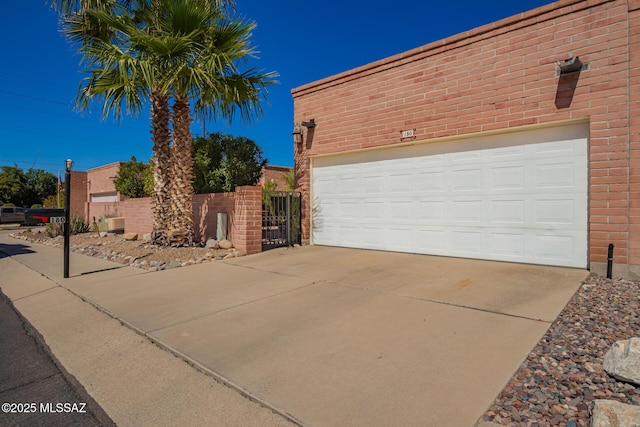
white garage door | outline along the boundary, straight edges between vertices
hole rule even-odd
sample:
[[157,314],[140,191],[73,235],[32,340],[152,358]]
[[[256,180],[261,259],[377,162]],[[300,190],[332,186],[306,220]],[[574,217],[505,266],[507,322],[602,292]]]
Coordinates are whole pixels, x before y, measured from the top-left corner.
[[588,124],[573,124],[555,127],[459,140],[361,152],[312,159],[312,240],[314,244],[496,260],[587,268],[587,162]]

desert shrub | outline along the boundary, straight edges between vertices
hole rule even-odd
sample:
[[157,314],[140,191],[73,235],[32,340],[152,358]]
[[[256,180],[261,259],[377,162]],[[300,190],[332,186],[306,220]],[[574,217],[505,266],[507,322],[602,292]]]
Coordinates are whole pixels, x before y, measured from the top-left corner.
[[[91,229],[90,225],[86,222],[83,218],[76,215],[71,215],[70,220],[70,229],[69,231],[71,235],[79,234],[89,232]],[[63,224],[52,224],[50,223],[46,225],[46,230],[47,234],[51,237],[55,237],[63,235],[64,231]]]

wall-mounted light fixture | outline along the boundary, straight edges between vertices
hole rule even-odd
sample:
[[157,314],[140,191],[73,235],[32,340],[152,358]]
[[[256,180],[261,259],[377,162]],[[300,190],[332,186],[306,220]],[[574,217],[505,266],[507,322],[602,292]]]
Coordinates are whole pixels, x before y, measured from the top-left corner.
[[570,108],[580,77],[582,71],[589,70],[589,64],[581,62],[578,56],[572,56],[565,60],[559,61],[556,64],[556,77],[558,77],[558,84],[556,94],[555,104],[557,109]]
[[293,138],[295,144],[300,144],[303,140],[303,135],[301,127],[305,127],[308,129],[312,129],[317,127],[317,124],[313,118],[308,121],[303,121],[294,125],[294,129],[292,133]]
[[557,66],[556,75],[561,76],[589,69],[589,64],[583,64],[580,60],[578,56],[574,57],[570,57],[569,59],[557,62]]

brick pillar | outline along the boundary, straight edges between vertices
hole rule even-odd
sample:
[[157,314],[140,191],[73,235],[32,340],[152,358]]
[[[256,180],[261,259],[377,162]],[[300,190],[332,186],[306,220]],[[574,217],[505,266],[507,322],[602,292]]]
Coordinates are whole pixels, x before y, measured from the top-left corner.
[[261,252],[262,244],[262,189],[257,186],[238,186],[235,192],[235,205],[234,216],[232,220],[232,226],[233,244],[239,251],[247,255]]
[[85,215],[85,204],[88,202],[87,197],[87,173],[82,171],[71,171],[70,176],[70,183],[71,187],[70,198],[70,213],[83,218],[88,221],[89,220]]

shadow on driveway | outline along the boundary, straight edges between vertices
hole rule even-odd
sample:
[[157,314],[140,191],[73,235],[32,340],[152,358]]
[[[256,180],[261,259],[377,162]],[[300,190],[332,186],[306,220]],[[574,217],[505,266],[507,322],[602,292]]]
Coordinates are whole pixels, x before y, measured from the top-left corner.
[[6,244],[0,243],[0,259],[16,255],[29,254],[35,253],[30,247],[22,244]]

